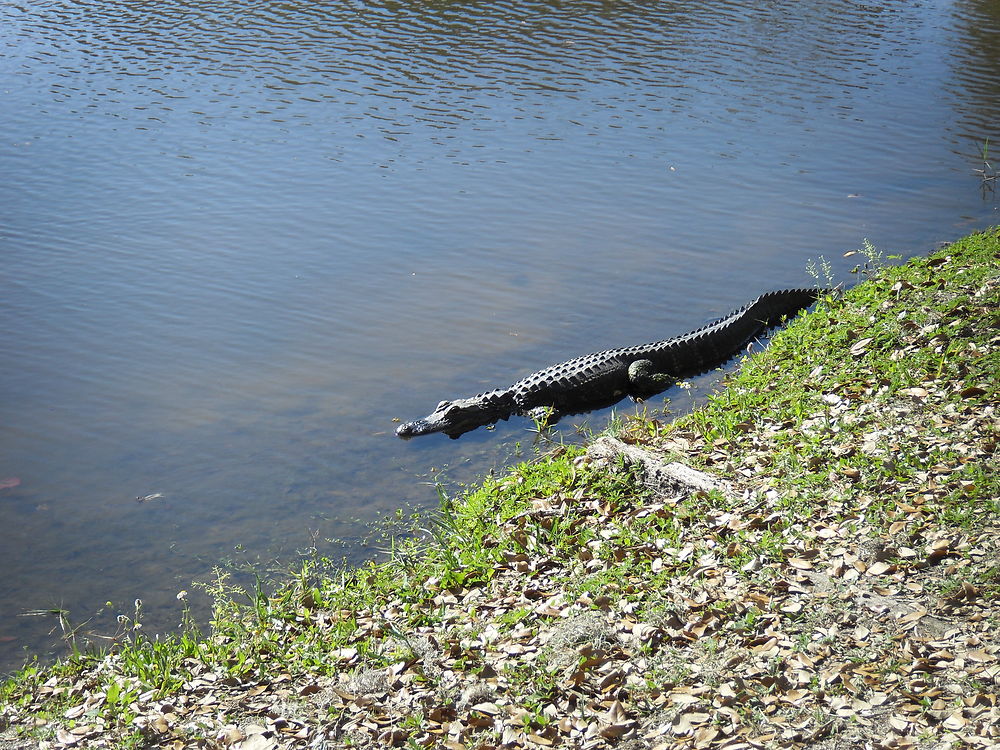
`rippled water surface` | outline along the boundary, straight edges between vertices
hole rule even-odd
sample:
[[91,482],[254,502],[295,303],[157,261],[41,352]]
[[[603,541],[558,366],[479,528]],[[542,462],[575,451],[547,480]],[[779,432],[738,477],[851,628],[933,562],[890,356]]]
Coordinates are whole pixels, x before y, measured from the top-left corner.
[[[514,441],[531,442],[522,419],[451,441],[439,435],[403,443],[392,436],[393,419],[424,416],[441,398],[470,395],[579,353],[661,338],[699,326],[768,289],[812,283],[804,269],[808,258],[830,258],[837,280],[853,281],[844,253],[869,239],[887,253],[913,255],[997,221],[997,201],[973,173],[985,137],[1000,145],[1000,12],[995,2],[923,0],[908,2],[363,2],[72,2],[0,3],[0,563],[0,670],[18,666],[28,650],[46,655],[58,648],[58,622],[33,611],[63,608],[86,631],[113,633],[115,615],[142,597],[147,631],[169,629],[181,616],[175,595],[220,563],[290,558],[309,545],[357,561],[373,553],[365,540],[373,518],[436,503],[429,477],[469,480],[505,459]],[[675,412],[693,397],[671,391]]]

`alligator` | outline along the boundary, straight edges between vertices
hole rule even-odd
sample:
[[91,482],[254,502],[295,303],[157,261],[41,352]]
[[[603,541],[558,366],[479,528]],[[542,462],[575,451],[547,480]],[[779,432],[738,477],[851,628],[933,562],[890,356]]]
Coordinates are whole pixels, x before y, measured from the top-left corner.
[[642,400],[664,391],[678,380],[697,375],[724,364],[760,333],[812,304],[823,290],[798,288],[765,293],[743,307],[712,323],[683,335],[643,345],[607,350],[577,357],[530,374],[507,388],[496,389],[465,398],[441,402],[428,417],[400,424],[395,433],[403,439],[442,431],[453,439],[481,426],[490,425],[516,414],[540,420],[547,425],[555,424],[562,416],[581,413],[613,405],[626,396]]

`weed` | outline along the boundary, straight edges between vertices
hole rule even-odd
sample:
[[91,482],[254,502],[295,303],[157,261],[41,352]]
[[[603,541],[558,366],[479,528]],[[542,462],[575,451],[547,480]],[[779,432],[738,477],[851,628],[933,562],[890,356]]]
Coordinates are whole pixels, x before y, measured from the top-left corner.
[[983,142],[979,147],[980,155],[982,166],[972,171],[980,176],[982,186],[992,191],[997,180],[998,172],[989,162],[989,137],[986,137]]
[[851,273],[861,273],[870,279],[886,267],[886,261],[899,259],[902,256],[896,255],[889,255],[887,256],[865,237],[860,249],[845,253],[845,257],[849,257],[855,254],[859,254],[865,259],[863,264],[856,265],[851,271]]
[[830,262],[821,254],[817,262],[811,259],[807,260],[806,271],[815,281],[819,288],[827,289],[835,286],[835,278],[832,266]]

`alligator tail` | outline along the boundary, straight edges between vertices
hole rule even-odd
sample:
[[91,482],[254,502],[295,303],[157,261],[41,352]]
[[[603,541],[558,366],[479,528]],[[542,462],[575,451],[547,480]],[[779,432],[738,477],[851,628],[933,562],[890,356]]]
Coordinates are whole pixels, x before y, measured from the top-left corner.
[[788,318],[803,309],[812,305],[822,294],[826,294],[829,290],[817,288],[796,288],[765,293],[752,303],[750,307],[754,309],[756,319],[765,326],[772,327],[780,324],[783,318]]

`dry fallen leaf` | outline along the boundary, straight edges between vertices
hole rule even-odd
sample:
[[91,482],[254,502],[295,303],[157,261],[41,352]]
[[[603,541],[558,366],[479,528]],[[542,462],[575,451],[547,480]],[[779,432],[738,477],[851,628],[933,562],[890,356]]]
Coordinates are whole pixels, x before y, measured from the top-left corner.
[[871,336],[860,340],[853,345],[849,350],[852,355],[859,356],[864,353],[868,346],[873,340]]

